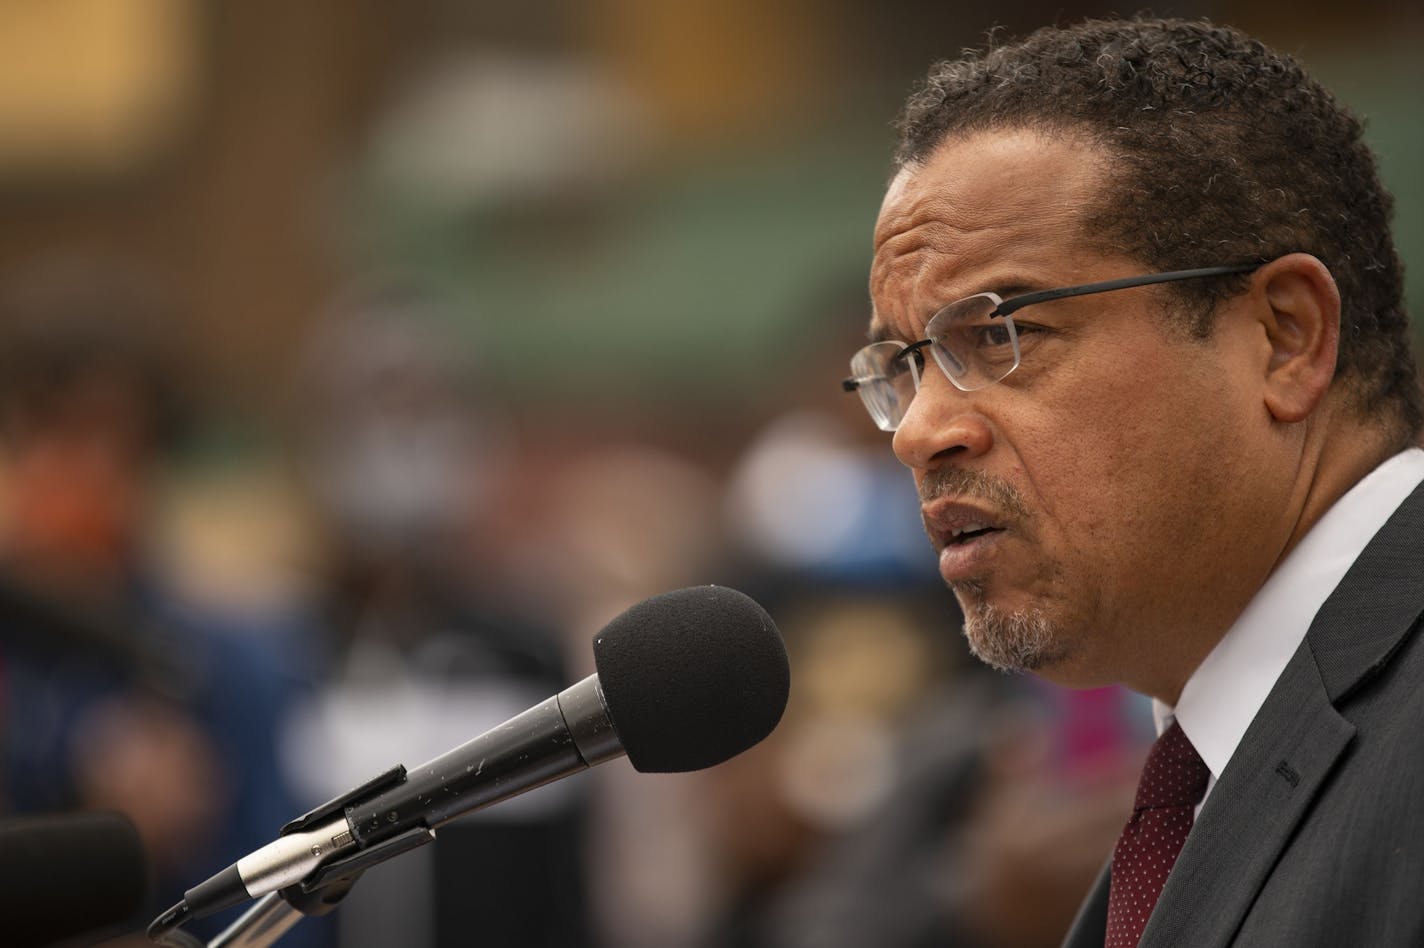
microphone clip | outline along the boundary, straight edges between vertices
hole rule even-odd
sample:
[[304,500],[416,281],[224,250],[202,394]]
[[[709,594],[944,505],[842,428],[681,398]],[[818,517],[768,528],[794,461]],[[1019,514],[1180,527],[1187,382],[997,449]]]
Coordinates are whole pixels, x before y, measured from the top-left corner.
[[328,821],[335,816],[344,815],[349,808],[357,805],[393,787],[405,782],[408,772],[402,764],[398,765],[319,806],[284,825],[279,832],[279,836],[305,831]]
[[[367,868],[435,840],[435,830],[418,826],[390,838],[374,843],[324,865],[298,882],[279,890],[280,897],[293,908],[305,915],[320,916],[332,911]],[[303,832],[326,823],[338,816],[344,816],[349,809],[405,782],[408,770],[398,763],[393,768],[315,808],[283,826],[278,836]]]
[[375,865],[436,840],[435,830],[424,827],[414,827],[400,834],[322,866],[308,877],[279,891],[281,898],[299,912],[309,916],[319,916],[331,912],[346,895],[362,873]]

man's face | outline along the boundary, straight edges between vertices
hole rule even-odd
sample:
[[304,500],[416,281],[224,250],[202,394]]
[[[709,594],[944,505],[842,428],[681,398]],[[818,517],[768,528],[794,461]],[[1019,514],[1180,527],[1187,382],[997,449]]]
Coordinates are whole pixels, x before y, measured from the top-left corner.
[[[1262,582],[1285,541],[1280,529],[1290,488],[1276,486],[1289,450],[1261,401],[1259,386],[1271,349],[1239,300],[1223,304],[1217,331],[1205,341],[1168,327],[1163,288],[1137,288],[1028,306],[1015,314],[1023,352],[1019,369],[998,383],[971,393],[960,391],[928,360],[919,392],[894,438],[894,452],[914,473],[943,575],[963,605],[971,646],[990,663],[1034,670],[1068,685],[1120,682],[1169,700]],[[1151,269],[1124,256],[1104,255],[1079,222],[1109,186],[1100,152],[1072,138],[1008,129],[948,140],[923,164],[909,167],[892,182],[878,220],[871,277],[873,328],[905,343],[922,338],[928,318],[948,302],[989,290],[1002,296],[1141,274]],[[1235,261],[1183,260],[1182,267],[1203,267]]]

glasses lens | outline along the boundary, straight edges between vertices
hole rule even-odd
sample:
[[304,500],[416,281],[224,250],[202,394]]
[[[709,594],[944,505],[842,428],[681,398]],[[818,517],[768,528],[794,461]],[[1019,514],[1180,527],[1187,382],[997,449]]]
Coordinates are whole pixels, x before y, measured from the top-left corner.
[[886,431],[893,431],[898,427],[919,384],[920,359],[918,352],[902,358],[904,346],[897,342],[887,341],[869,345],[860,350],[851,360],[851,372],[857,383],[857,390],[867,410],[879,428]]
[[932,350],[936,361],[954,385],[964,391],[976,390],[1000,381],[1019,365],[1020,353],[1017,331],[1010,316],[989,316],[1002,301],[997,295],[986,292],[951,304],[937,313],[926,326],[926,334],[933,342]]

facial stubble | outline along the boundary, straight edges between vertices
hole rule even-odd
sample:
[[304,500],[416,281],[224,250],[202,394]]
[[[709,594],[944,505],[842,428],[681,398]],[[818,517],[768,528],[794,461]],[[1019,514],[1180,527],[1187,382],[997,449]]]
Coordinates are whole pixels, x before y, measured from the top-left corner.
[[[1063,657],[1065,649],[1059,629],[1043,609],[1036,607],[1004,610],[988,602],[988,579],[981,576],[949,584],[959,600],[964,617],[963,629],[972,654],[992,667],[1005,672],[1035,671],[1051,665]],[[918,485],[923,503],[945,496],[986,501],[1018,529],[1027,533],[1029,510],[1020,493],[1011,483],[987,473],[966,469],[947,468],[926,473]]]
[[950,584],[960,603],[964,617],[963,631],[972,654],[995,669],[1006,672],[1032,672],[1048,666],[1060,659],[1064,651],[1058,629],[1044,611],[1036,607],[1016,610],[1000,609],[986,601],[982,582],[973,580]]

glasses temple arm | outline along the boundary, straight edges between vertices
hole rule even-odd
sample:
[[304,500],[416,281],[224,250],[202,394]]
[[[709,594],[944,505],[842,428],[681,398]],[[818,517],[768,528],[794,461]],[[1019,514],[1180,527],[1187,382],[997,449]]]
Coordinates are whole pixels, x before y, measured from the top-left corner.
[[1017,296],[1002,302],[990,316],[1007,316],[1024,306],[1058,299],[1189,279],[1244,273],[1258,269],[1261,264],[1240,264],[1169,272],[1110,280],[1070,287],[1040,291]]

